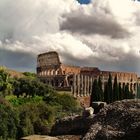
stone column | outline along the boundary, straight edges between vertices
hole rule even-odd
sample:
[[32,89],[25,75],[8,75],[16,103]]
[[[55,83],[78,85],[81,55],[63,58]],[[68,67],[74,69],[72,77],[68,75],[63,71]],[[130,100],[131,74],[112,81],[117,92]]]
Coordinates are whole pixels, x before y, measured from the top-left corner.
[[87,77],[85,75],[84,77],[84,96],[86,96],[86,88],[87,84],[86,81]]
[[134,83],[131,83],[130,86],[130,92],[131,90],[134,94]]
[[105,79],[104,81],[104,76],[102,76],[102,89],[104,92],[104,85]]
[[72,91],[75,98],[76,96],[76,75],[73,75],[73,90]]
[[84,87],[83,84],[84,86],[83,79],[83,75],[79,76],[81,77],[81,86],[80,91],[80,95],[83,96]]
[[75,75],[75,88],[76,98],[77,96],[77,75]]
[[88,75],[87,77],[87,96],[89,96],[90,95],[89,86],[90,81],[88,80],[90,80]]
[[90,94],[91,96],[92,90],[93,78],[94,77],[90,77]]
[[137,83],[134,83],[134,90],[133,90],[136,97],[138,96],[137,93]]
[[77,78],[77,96],[80,96],[80,75],[78,73]]

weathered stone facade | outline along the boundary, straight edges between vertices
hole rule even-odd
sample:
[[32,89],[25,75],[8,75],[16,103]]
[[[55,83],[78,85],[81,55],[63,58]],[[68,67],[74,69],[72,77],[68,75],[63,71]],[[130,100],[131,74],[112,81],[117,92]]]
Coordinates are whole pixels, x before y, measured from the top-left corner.
[[58,54],[55,52],[49,52],[47,53],[46,53],[38,55],[37,62],[37,76],[44,82],[53,86],[57,88],[68,88],[72,86],[73,84],[73,75],[75,74],[79,74],[80,72],[80,67],[71,66],[65,65],[61,63]]
[[134,94],[136,94],[137,90],[137,82],[138,78],[137,74],[133,73],[123,72],[105,71],[101,71],[99,68],[95,67],[87,67],[71,66],[61,63],[59,56],[57,52],[49,52],[45,53],[38,55],[37,62],[37,74],[38,78],[44,82],[53,86],[57,89],[60,89],[71,90],[75,97],[86,97],[90,95],[92,90],[92,84],[94,79],[99,77],[100,76],[102,80],[103,86],[103,90],[109,76],[109,72],[112,76],[112,83],[114,80],[115,76],[117,76],[119,84],[123,87],[124,86],[127,84],[129,85],[129,89],[133,91]]

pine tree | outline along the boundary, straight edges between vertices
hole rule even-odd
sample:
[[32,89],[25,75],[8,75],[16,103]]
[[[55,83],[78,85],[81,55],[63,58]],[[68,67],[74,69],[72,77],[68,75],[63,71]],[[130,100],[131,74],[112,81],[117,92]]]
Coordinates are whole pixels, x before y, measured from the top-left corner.
[[104,95],[102,87],[102,83],[101,78],[99,75],[98,81],[99,91],[100,89],[99,93],[101,97],[101,101],[104,101]]
[[117,81],[117,77],[116,75],[114,79],[113,90],[113,101],[115,101],[119,100],[119,89]]

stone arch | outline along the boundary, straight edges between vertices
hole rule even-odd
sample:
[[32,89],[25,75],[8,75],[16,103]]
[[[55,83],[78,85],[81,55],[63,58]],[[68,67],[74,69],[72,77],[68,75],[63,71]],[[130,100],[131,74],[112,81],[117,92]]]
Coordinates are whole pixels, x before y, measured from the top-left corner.
[[122,83],[120,82],[119,82],[119,87],[123,88],[122,87]]
[[137,87],[137,83],[134,83],[134,91],[136,91]]
[[50,70],[50,75],[53,75],[53,70]]
[[133,91],[133,85],[134,84],[130,83],[130,91]]
[[41,76],[43,76],[43,70],[41,73]]
[[58,75],[58,70],[56,70],[55,73],[55,75]]
[[130,84],[129,83],[125,84],[128,86],[129,92],[130,90]]
[[60,68],[58,71],[58,75],[62,74],[61,73]]
[[125,83],[123,81],[123,85],[122,88],[125,89]]
[[53,74],[54,76],[56,72],[54,71],[56,70],[53,70]]
[[47,75],[50,75],[51,73],[50,69],[49,71],[48,69]]
[[57,70],[56,71],[56,75],[60,75],[61,74],[61,70],[59,69]]
[[44,76],[46,76],[46,70],[44,70]]

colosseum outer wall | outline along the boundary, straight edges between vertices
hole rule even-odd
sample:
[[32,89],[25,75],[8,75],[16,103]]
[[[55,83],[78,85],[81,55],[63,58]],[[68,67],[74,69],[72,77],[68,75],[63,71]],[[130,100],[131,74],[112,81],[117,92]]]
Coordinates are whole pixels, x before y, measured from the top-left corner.
[[101,77],[103,84],[103,90],[108,78],[110,73],[112,76],[112,82],[114,81],[114,77],[117,76],[118,80],[118,82],[122,87],[127,84],[128,86],[129,84],[129,89],[132,90],[136,95],[137,87],[137,78],[138,80],[137,74],[133,73],[123,72],[105,71],[101,71],[99,68],[95,67],[83,67],[67,65],[61,63],[59,56],[57,52],[49,52],[45,53],[38,55],[37,62],[37,74],[39,79],[46,83],[51,85],[55,87],[63,88],[66,87],[70,87],[68,88],[73,90],[72,91],[75,96],[90,96],[91,93],[92,83],[95,78]]

